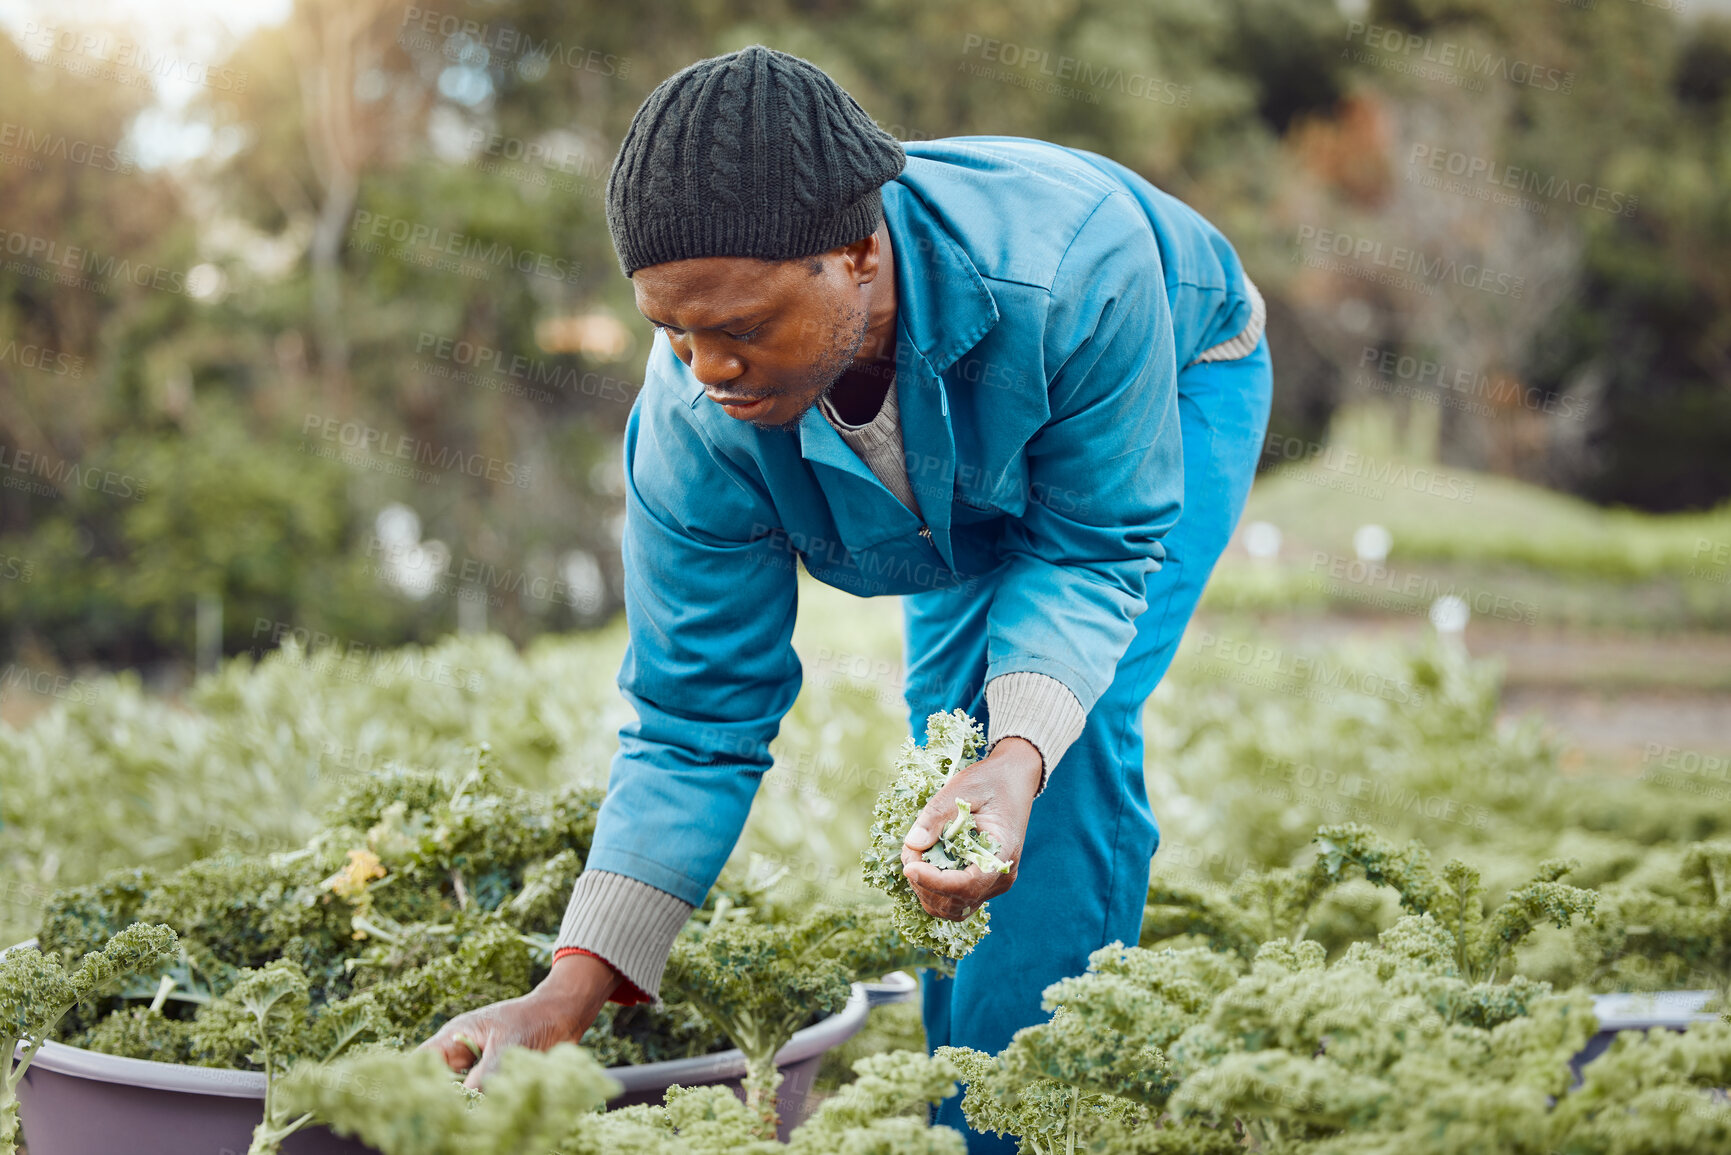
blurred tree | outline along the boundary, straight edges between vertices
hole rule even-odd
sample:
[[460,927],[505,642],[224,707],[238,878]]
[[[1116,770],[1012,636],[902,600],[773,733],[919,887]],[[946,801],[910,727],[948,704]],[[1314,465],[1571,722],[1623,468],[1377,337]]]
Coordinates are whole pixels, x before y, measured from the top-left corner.
[[67,487],[74,517],[50,519],[9,547],[40,562],[48,581],[0,584],[0,614],[25,632],[16,644],[78,658],[92,655],[138,664],[164,653],[191,653],[196,599],[203,595],[220,602],[227,650],[260,647],[259,637],[274,640],[277,622],[300,626],[353,642],[373,645],[431,637],[407,612],[380,597],[370,564],[345,548],[353,532],[342,466],[251,433],[221,402],[211,402],[190,416],[178,435],[122,434],[88,465],[112,479],[107,493],[88,486]]
[[[125,277],[122,261],[142,265],[146,282],[157,267],[180,272],[190,231],[171,181],[140,169],[124,142],[130,121],[146,103],[147,91],[83,77],[33,61],[12,40],[0,36],[0,157],[0,237],[6,259],[0,261],[0,441],[35,455],[75,461],[126,417],[133,383],[98,354],[142,296]],[[12,489],[0,489],[0,533],[29,524],[43,505]],[[62,354],[39,366],[26,347]]]
[[1639,200],[1635,214],[1595,220],[1589,236],[1583,288],[1578,297],[1554,318],[1543,369],[1548,381],[1592,380],[1600,400],[1583,457],[1557,478],[1595,500],[1658,510],[1707,508],[1731,494],[1731,244],[1731,109],[1725,95],[1731,63],[1731,21],[1703,18],[1659,60],[1667,62],[1656,88],[1639,94],[1662,108],[1638,133],[1621,140],[1618,153],[1606,167],[1603,183]]
[[[359,193],[362,173],[392,129],[420,122],[427,99],[427,85],[415,83],[414,73],[395,77],[395,94],[383,60],[405,19],[407,6],[399,0],[301,0],[293,8],[284,40],[292,51],[297,76],[306,147],[318,185],[317,210],[308,247],[313,317],[328,401],[341,405],[346,394],[349,350],[339,259]],[[398,97],[393,103],[383,100],[388,93]]]

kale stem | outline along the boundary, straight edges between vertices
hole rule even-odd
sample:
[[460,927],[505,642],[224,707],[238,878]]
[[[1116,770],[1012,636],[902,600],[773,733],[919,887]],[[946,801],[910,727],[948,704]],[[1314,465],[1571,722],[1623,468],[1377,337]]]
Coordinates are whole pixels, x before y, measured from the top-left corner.
[[748,1055],[748,1070],[742,1084],[746,1094],[746,1106],[760,1119],[759,1136],[765,1140],[775,1141],[779,1128],[779,1115],[777,1107],[777,1092],[783,1076],[775,1065],[773,1053],[766,1056],[758,1051]]
[[351,918],[351,926],[369,936],[389,945],[402,945],[402,940],[400,934],[392,932],[378,926],[376,922],[360,914],[353,914]]
[[6,1065],[4,1081],[5,1089],[9,1092],[16,1087],[30,1058],[28,1049],[22,1059],[14,1063],[14,1057],[18,1047],[23,1040],[19,1035],[12,1037],[0,1037],[0,1046],[4,1046],[4,1061]]
[[1456,926],[1457,947],[1457,958],[1462,975],[1466,977],[1468,982],[1477,981],[1472,977],[1475,970],[1469,963],[1468,953],[1466,904],[1469,899],[1464,882],[1457,880],[1455,887],[1455,906],[1458,919]]
[[16,1099],[8,1096],[4,1102],[0,1102],[0,1152],[9,1155],[16,1151],[16,1145],[19,1128],[19,1106]]
[[282,1142],[314,1119],[313,1113],[307,1112],[292,1122],[285,1125],[274,1124],[269,1115],[255,1127],[247,1155],[278,1155]]
[[470,786],[478,782],[481,776],[479,769],[470,769],[459,782],[450,799],[450,804],[453,808],[463,799]]

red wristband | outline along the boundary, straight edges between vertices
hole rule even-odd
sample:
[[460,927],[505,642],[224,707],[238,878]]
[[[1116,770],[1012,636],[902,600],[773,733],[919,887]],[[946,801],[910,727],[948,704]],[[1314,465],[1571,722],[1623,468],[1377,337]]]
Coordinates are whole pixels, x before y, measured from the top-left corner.
[[[620,983],[608,1001],[627,1006],[654,1002],[654,1000],[628,979],[620,974]],[[582,948],[566,947],[555,951],[553,958],[554,963],[569,955],[578,954],[597,959],[605,963],[608,961],[595,953]]]

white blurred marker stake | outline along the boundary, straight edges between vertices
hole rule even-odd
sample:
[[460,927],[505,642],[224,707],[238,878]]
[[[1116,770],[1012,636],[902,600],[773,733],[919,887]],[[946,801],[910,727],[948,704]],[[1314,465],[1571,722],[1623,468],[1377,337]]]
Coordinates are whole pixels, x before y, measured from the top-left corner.
[[1445,643],[1464,649],[1463,633],[1471,617],[1470,605],[1463,599],[1451,593],[1438,597],[1432,604],[1428,613],[1429,620]]
[[1256,521],[1247,525],[1244,532],[1244,542],[1246,550],[1252,558],[1261,561],[1271,561],[1277,558],[1282,540],[1281,531],[1274,524],[1264,521]]
[[1358,560],[1366,562],[1379,563],[1387,559],[1392,545],[1392,535],[1385,527],[1375,524],[1366,524],[1358,528],[1353,535],[1353,547]]
[[457,605],[458,633],[485,633],[487,628],[487,616],[486,593],[484,587],[473,584],[467,584],[461,589]]
[[223,601],[219,595],[211,593],[200,593],[197,598],[195,606],[195,668],[199,674],[213,673],[221,663],[223,642]]

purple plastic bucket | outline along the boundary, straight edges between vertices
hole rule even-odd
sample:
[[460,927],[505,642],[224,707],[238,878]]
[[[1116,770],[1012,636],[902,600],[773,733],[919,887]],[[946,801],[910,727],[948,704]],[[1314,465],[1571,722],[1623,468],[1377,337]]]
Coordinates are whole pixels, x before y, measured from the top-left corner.
[[[263,1073],[179,1065],[114,1056],[50,1042],[34,1057],[18,1089],[24,1138],[30,1155],[244,1155],[262,1113],[266,1079]],[[776,1057],[784,1079],[777,1096],[783,1138],[809,1115],[813,1087],[825,1052],[847,1041],[862,1028],[875,995],[902,994],[914,981],[899,973],[884,984],[854,984],[848,1004],[839,1012],[799,1031]],[[609,1106],[660,1102],[667,1086],[729,1085],[737,1090],[745,1072],[745,1056],[735,1049],[707,1056],[608,1069],[625,1089]],[[375,1150],[356,1140],[341,1138],[323,1128],[309,1127],[283,1143],[284,1155],[367,1155]]]
[[[25,1143],[30,1155],[107,1155],[126,1151],[147,1155],[244,1155],[254,1128],[262,1117],[265,1079],[262,1073],[186,1066],[112,1056],[48,1042],[33,1060],[18,1090]],[[355,1140],[341,1138],[322,1128],[309,1128],[290,1137],[283,1145],[284,1155],[366,1155],[374,1150]]]

